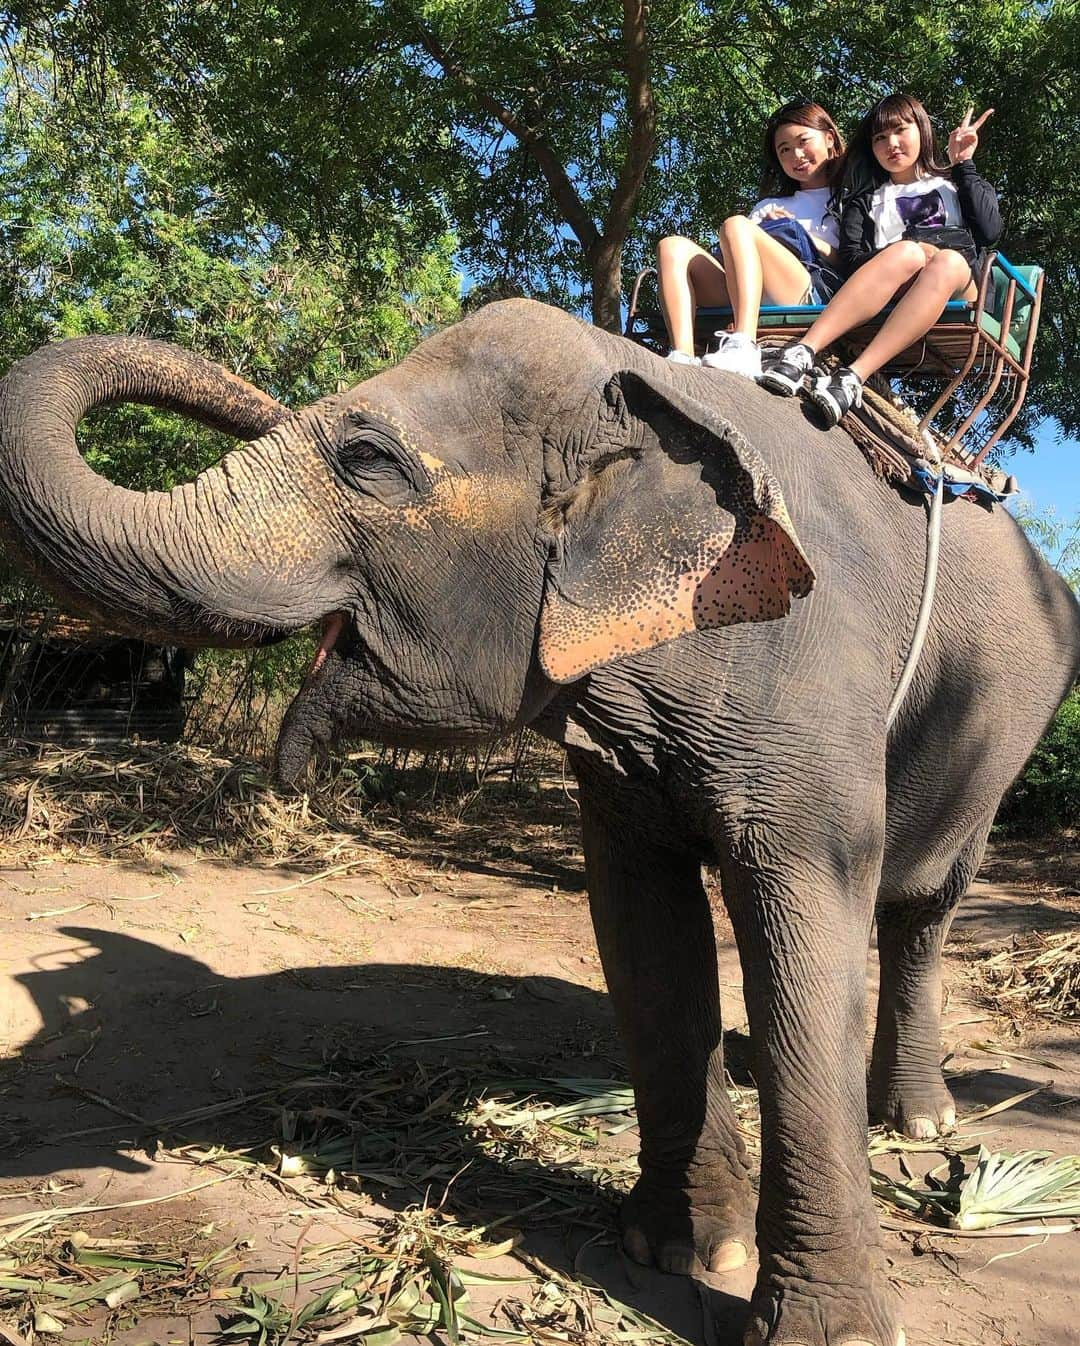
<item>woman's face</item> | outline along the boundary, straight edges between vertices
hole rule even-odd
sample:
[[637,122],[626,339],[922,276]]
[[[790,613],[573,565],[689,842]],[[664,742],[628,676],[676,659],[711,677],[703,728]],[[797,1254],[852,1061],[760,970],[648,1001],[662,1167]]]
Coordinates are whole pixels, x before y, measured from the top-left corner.
[[782,171],[802,188],[812,188],[826,185],[828,162],[835,152],[835,139],[832,134],[799,124],[784,124],[777,128],[774,137],[774,148]]
[[895,180],[912,180],[921,150],[921,139],[917,124],[909,121],[875,135],[872,140],[872,150],[879,165]]

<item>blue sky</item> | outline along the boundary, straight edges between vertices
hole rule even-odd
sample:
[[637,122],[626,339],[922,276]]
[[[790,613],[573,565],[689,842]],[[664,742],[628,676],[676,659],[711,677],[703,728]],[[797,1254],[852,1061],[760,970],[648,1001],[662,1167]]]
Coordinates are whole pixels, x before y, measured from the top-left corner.
[[1072,519],[1080,515],[1080,442],[1062,437],[1060,425],[1048,419],[1040,426],[1035,452],[1018,451],[1001,464],[1006,470],[1015,474],[1022,491],[1032,509],[1040,513],[1052,508],[1060,518]]

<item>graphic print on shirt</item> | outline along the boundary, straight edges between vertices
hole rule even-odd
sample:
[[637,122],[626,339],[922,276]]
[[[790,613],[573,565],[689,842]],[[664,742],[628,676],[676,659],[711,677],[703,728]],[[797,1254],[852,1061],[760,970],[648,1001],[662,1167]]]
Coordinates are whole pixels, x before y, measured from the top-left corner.
[[922,195],[916,196],[898,196],[894,204],[906,231],[915,226],[944,228],[948,222],[946,207],[938,190],[932,190]]

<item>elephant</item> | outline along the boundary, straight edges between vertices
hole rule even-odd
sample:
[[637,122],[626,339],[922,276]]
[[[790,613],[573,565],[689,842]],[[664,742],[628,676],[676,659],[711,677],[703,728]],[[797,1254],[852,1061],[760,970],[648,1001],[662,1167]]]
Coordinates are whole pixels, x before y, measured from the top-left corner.
[[[1008,513],[955,502],[945,508],[937,598],[916,677],[891,729],[885,720],[920,607],[927,513],[921,499],[876,479],[844,430],[815,428],[797,399],[780,402],[739,376],[678,365],[536,301],[507,299],[425,339],[399,364],[295,414],[226,371],[173,347],[128,337],[84,338],[47,347],[15,364],[0,387],[0,509],[7,547],[67,604],[123,632],[188,646],[261,644],[319,622],[319,650],[283,721],[275,761],[281,782],[295,785],[314,751],[351,737],[417,747],[478,743],[527,725],[565,747],[579,787],[588,897],[607,984],[624,1043],[640,1121],[640,1177],[620,1209],[621,1238],[628,1256],[675,1273],[728,1270],[759,1256],[745,1342],[784,1346],[898,1346],[901,1309],[884,1275],[867,1167],[867,1117],[927,1137],[956,1120],[939,1064],[940,952],[955,908],[979,865],[997,804],[1080,672],[1080,608]],[[249,441],[191,482],[166,493],[130,493],[96,476],[79,456],[74,431],[89,408],[120,399],[174,408]],[[757,1219],[747,1157],[725,1089],[715,943],[703,872],[717,874],[741,961],[763,1124]],[[876,1024],[867,1070],[865,969],[875,921],[881,969]]]

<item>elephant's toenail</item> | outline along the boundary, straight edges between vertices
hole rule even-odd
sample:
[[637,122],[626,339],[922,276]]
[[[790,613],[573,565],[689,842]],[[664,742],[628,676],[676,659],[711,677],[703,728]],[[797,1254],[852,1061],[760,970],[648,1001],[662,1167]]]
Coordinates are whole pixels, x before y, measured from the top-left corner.
[[634,1261],[643,1266],[650,1266],[653,1260],[650,1247],[647,1239],[640,1229],[633,1227],[624,1232],[622,1242],[624,1251]]
[[686,1276],[700,1274],[705,1268],[691,1248],[666,1248],[657,1255],[657,1262],[661,1269],[669,1274]]
[[956,1112],[954,1107],[948,1107],[943,1110],[941,1118],[942,1128],[955,1129],[956,1125]]
[[748,1254],[747,1246],[738,1240],[730,1240],[723,1244],[713,1252],[709,1264],[709,1271],[716,1273],[723,1273],[732,1271],[746,1265]]
[[930,1117],[922,1116],[909,1119],[905,1127],[905,1133],[911,1138],[918,1140],[925,1140],[935,1138],[938,1134],[938,1127]]

